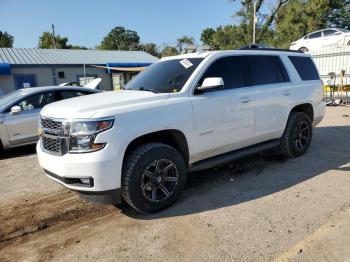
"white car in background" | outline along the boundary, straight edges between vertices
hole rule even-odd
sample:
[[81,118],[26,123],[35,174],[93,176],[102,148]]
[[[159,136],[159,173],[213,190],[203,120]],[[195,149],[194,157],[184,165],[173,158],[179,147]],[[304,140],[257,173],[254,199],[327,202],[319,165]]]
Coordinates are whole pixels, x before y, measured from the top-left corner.
[[305,52],[314,51],[326,48],[330,48],[342,46],[350,46],[350,31],[345,29],[335,28],[329,28],[327,29],[321,30],[313,32],[298,40],[292,43],[291,42],[290,50],[297,50]]

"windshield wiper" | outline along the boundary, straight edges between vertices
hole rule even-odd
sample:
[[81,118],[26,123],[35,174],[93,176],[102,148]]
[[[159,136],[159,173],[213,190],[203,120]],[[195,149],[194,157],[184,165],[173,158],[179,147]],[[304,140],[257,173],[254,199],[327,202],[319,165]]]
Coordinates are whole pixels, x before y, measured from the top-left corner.
[[139,89],[137,90],[142,91],[147,91],[155,93],[159,93],[155,91],[154,90],[143,87],[139,87]]

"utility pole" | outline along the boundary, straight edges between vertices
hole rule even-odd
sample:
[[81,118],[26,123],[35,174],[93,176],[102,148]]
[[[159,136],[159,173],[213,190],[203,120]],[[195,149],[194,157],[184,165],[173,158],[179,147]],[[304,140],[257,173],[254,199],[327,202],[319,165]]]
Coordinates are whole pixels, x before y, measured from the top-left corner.
[[54,49],[56,49],[55,38],[54,24],[52,24],[52,37],[53,35],[52,40]]
[[253,6],[254,8],[253,13],[254,11],[253,20],[253,44],[257,43],[256,42],[256,24],[257,20],[256,13],[256,2],[255,0]]

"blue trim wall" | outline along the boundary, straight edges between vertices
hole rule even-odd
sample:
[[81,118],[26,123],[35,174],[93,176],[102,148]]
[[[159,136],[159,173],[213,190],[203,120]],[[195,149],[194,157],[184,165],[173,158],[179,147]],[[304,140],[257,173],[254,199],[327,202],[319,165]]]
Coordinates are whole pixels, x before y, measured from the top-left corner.
[[6,63],[0,63],[0,76],[7,76],[11,75],[11,71],[10,64]]

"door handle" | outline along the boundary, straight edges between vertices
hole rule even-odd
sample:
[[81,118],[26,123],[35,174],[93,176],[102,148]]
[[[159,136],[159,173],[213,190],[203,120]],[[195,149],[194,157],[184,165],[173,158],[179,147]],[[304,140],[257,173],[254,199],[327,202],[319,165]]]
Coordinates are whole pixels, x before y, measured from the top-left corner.
[[239,99],[239,102],[244,104],[248,103],[252,101],[252,98],[250,97],[243,97]]
[[282,90],[282,95],[287,96],[291,95],[290,94],[290,91],[286,90],[284,90],[283,92]]

